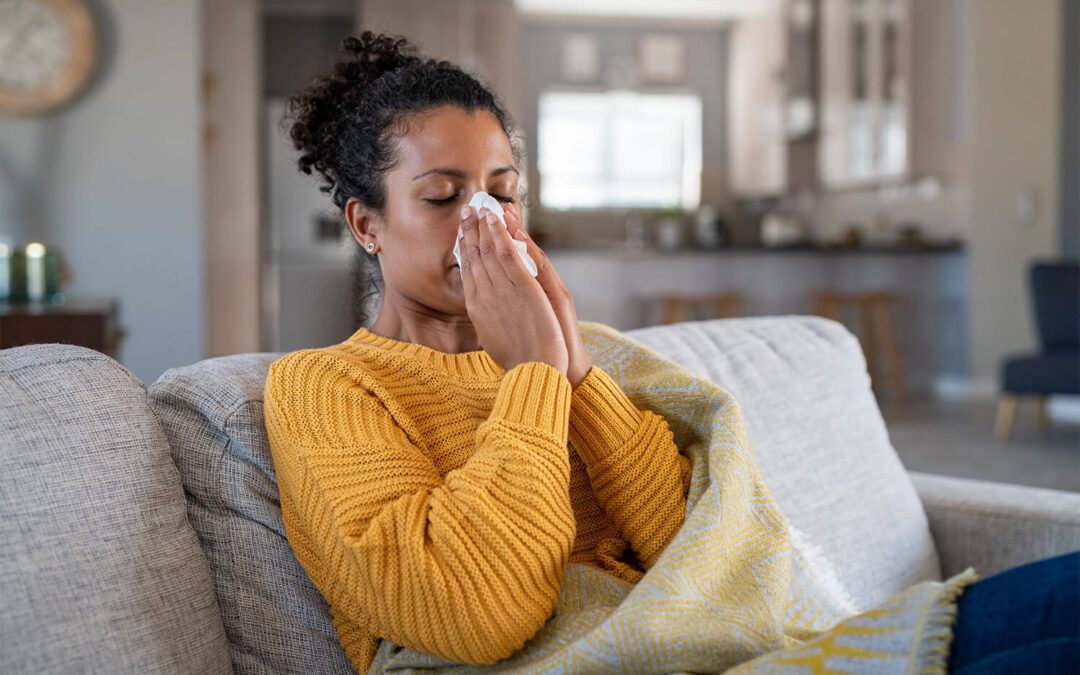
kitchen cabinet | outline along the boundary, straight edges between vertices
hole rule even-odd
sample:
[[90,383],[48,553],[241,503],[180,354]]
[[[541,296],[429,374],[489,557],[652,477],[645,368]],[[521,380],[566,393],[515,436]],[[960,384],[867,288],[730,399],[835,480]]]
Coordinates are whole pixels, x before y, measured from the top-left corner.
[[818,64],[819,0],[789,0],[769,6],[738,21],[731,29],[729,57],[729,104],[730,184],[733,192],[742,197],[764,197],[816,186],[816,134],[819,118],[818,93],[819,72]]
[[819,182],[828,187],[842,187],[905,178],[909,175],[911,151],[911,95],[912,91],[911,0],[830,0],[821,4],[820,70],[821,121],[817,149]]
[[730,185],[733,192],[741,196],[762,196],[782,193],[786,188],[786,149],[783,118],[785,92],[784,69],[787,51],[785,44],[785,7],[779,3],[740,19],[731,28],[729,53],[728,126]]
[[[911,104],[916,95],[948,99],[943,78],[942,50],[949,37],[942,33],[948,11],[931,2],[918,7],[910,0],[786,0],[741,19],[731,27],[729,59],[729,158],[731,191],[741,197],[771,196],[806,188],[847,188],[903,180],[916,173],[935,173],[946,160],[936,156],[942,140],[934,136],[945,125],[941,106],[928,99],[919,110]],[[912,37],[916,22],[923,33],[920,81],[916,81]]]

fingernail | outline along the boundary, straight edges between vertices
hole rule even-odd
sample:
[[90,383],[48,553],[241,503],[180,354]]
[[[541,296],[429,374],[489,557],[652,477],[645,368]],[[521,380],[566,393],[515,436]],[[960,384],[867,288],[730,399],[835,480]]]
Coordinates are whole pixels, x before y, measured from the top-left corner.
[[469,217],[470,211],[470,206],[466,205],[460,209],[460,215],[463,220]]
[[496,217],[493,213],[489,212],[488,212],[486,216],[487,223],[490,225],[494,225],[497,221]]

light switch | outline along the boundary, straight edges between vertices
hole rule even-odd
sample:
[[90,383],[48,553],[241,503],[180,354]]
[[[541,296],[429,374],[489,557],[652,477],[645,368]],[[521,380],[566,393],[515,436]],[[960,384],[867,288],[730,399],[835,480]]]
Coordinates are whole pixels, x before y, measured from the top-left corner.
[[1017,220],[1021,225],[1032,226],[1036,223],[1037,201],[1037,196],[1035,187],[1028,187],[1020,192],[1017,197],[1016,208]]

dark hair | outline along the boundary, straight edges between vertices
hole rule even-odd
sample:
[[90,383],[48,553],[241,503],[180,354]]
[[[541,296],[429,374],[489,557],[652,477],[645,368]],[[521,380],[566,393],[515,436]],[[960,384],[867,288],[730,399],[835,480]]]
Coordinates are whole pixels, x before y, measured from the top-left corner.
[[[444,105],[455,105],[469,112],[486,109],[495,116],[510,140],[515,163],[520,156],[512,134],[513,123],[498,98],[478,79],[450,62],[419,57],[416,47],[403,38],[365,31],[358,37],[346,37],[330,74],[316,78],[310,86],[288,99],[287,118],[294,120],[289,133],[295,147],[302,152],[297,165],[306,175],[315,170],[326,180],[320,189],[330,195],[335,205],[343,211],[349,198],[357,198],[365,206],[381,214],[386,204],[385,173],[395,166],[394,139],[407,133],[409,124],[418,115]],[[358,247],[352,264],[352,313],[355,326],[367,326],[367,307],[371,295],[381,294],[382,276],[378,261]]]

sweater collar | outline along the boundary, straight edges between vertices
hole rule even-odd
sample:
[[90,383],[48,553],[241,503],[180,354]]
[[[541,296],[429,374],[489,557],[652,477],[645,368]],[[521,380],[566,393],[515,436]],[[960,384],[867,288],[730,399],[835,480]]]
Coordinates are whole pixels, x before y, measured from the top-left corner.
[[487,352],[482,350],[465,352],[455,354],[442,352],[421,344],[406,342],[378,335],[365,328],[359,328],[345,343],[355,346],[367,346],[386,352],[397,353],[417,359],[427,364],[458,376],[487,379],[498,379],[505,373],[505,369],[494,360]]

